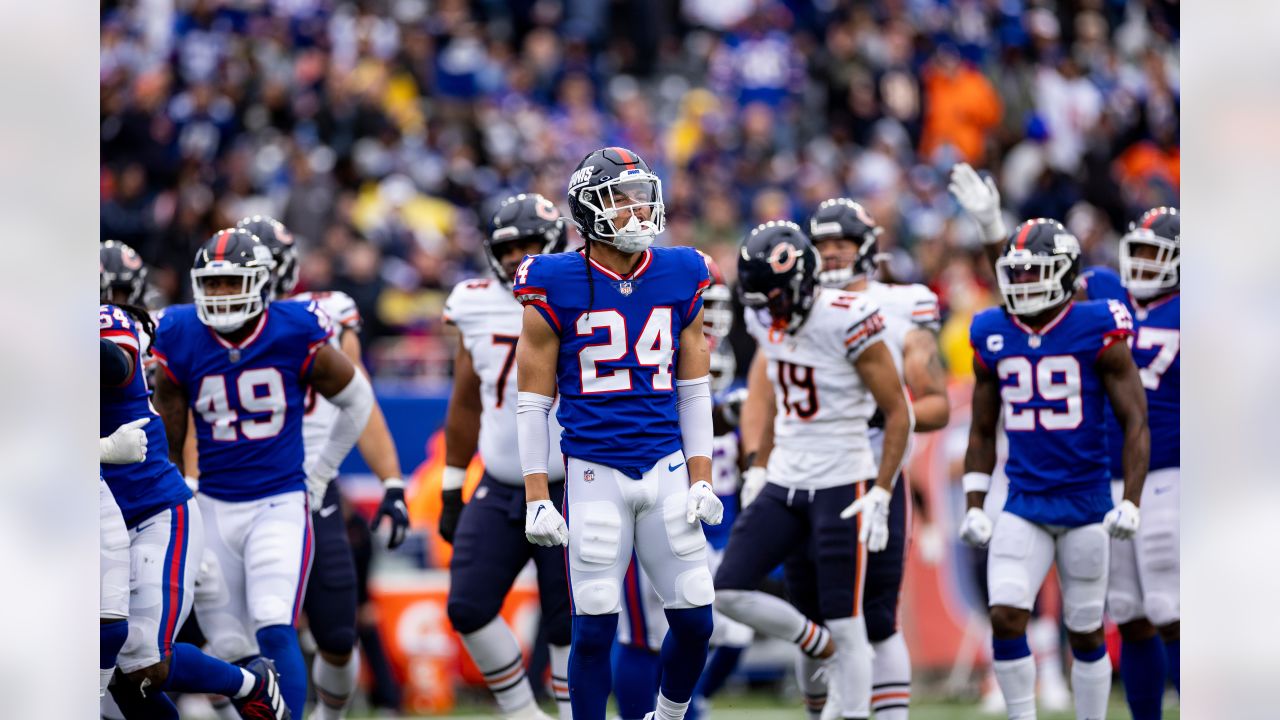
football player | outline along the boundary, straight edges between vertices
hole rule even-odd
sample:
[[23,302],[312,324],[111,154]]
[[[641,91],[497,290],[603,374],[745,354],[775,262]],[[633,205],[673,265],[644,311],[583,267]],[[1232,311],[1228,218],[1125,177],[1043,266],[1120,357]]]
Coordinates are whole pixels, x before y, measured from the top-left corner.
[[[282,696],[292,713],[300,717],[306,700],[306,672],[295,628],[314,551],[306,487],[328,483],[363,431],[374,402],[369,382],[331,342],[331,322],[315,302],[268,302],[275,263],[269,248],[246,229],[228,229],[217,232],[198,249],[191,275],[195,304],[168,307],[159,327],[155,350],[162,372],[157,374],[156,398],[167,434],[170,458],[181,467],[189,410],[194,414],[199,470],[199,507],[205,517],[208,571],[196,600],[200,624],[213,652],[224,659],[242,660],[259,652],[280,667]],[[309,386],[340,409],[326,443],[310,470],[305,472],[302,421]]]
[[[518,456],[512,452],[517,446],[515,353],[524,311],[511,293],[511,281],[524,256],[563,252],[567,246],[567,223],[553,204],[540,194],[519,194],[506,198],[492,216],[484,242],[485,255],[495,278],[467,280],[456,285],[445,304],[444,319],[459,335],[452,394],[445,419],[446,464],[442,485],[441,537],[454,545],[447,610],[452,624],[495,697],[505,718],[550,720],[537,706],[516,636],[498,612],[519,571],[532,559],[537,569],[542,622],[550,648],[553,691],[563,720],[569,720],[568,670],[571,623],[564,557],[558,548],[532,546],[523,534],[524,484]],[[468,505],[461,499],[466,470],[478,446],[485,472]],[[550,500],[559,506],[563,495],[564,464],[558,456],[548,466]],[[557,440],[561,431],[553,417],[548,437]]]
[[[795,642],[806,656],[820,661],[835,655],[829,678],[842,718],[867,718],[872,687],[871,650],[863,611],[868,552],[883,552],[890,538],[889,519],[894,481],[900,470],[912,424],[911,411],[894,358],[884,339],[884,318],[868,297],[820,287],[818,252],[798,224],[774,220],[756,227],[743,241],[739,258],[739,288],[748,328],[759,344],[749,372],[743,438],[749,466],[767,466],[767,481],[735,525],[716,579],[717,606],[724,614],[769,635]],[[753,590],[770,571],[783,561],[791,603]],[[884,415],[883,448],[878,465],[868,435],[868,423],[878,406]],[[767,426],[750,418],[769,402],[760,396],[776,397],[777,411],[770,442]],[[819,711],[818,697],[807,697],[811,714]],[[803,687],[807,696],[818,694],[813,687]]]
[[[512,291],[525,308],[517,355],[519,449],[526,490],[526,536],[539,546],[565,545],[573,616],[569,679],[573,715],[578,720],[603,720],[611,682],[610,651],[616,633],[624,575],[633,551],[663,601],[669,629],[663,644],[661,686],[653,718],[681,720],[706,659],[714,593],[701,522],[719,524],[724,510],[711,485],[712,432],[708,350],[703,328],[701,293],[710,285],[706,264],[693,248],[650,247],[665,225],[661,183],[640,157],[626,148],[612,147],[592,152],[581,161],[568,182],[568,202],[572,218],[587,243],[581,252],[527,256],[516,269]],[[567,476],[562,516],[551,499],[548,484],[549,413],[557,393]]]
[[[885,342],[895,357],[910,395],[915,432],[929,432],[945,428],[949,418],[946,372],[942,365],[937,340],[940,318],[937,296],[922,284],[892,285],[875,280],[877,237],[882,231],[863,206],[847,198],[834,198],[822,202],[809,220],[808,233],[821,258],[823,270],[818,276],[823,287],[862,294],[876,303],[885,321]],[[878,719],[896,720],[908,717],[911,669],[907,645],[897,626],[897,607],[905,565],[911,506],[908,484],[901,476],[895,483],[890,508],[890,540],[884,551],[869,555],[863,604],[868,636],[874,648],[872,709]],[[878,462],[883,442],[883,416],[878,412],[869,422],[872,447]]]
[[[1107,598],[1108,613],[1119,626],[1122,639],[1120,672],[1134,720],[1148,720],[1161,717],[1166,676],[1179,686],[1180,597],[1179,592],[1180,423],[1179,418],[1180,360],[1180,217],[1176,208],[1160,207],[1147,210],[1120,241],[1120,275],[1107,268],[1092,268],[1082,276],[1082,289],[1089,299],[1107,299],[1122,302],[1135,319],[1132,352],[1146,393],[1151,441],[1150,465],[1142,496],[1142,522],[1134,539],[1111,541],[1111,570]],[[1123,478],[1123,439],[1119,424],[1109,414],[1111,477]],[[1124,484],[1113,479],[1113,496],[1119,503]]]
[[[104,543],[103,592],[113,596],[111,618],[128,616],[127,633],[115,661],[120,673],[111,687],[112,698],[126,718],[178,718],[178,711],[164,691],[225,694],[245,717],[290,718],[278,689],[279,678],[268,660],[239,667],[206,655],[193,645],[175,642],[176,634],[191,610],[195,578],[204,543],[202,515],[178,470],[166,458],[168,447],[164,425],[156,421],[143,369],[146,341],[154,335],[147,313],[104,303],[99,310],[101,353],[120,353],[102,364],[115,369],[103,377],[100,402],[101,474],[110,492],[102,497]],[[103,624],[103,645],[114,644],[126,626],[122,623]],[[119,255],[125,248],[103,244],[100,256]],[[101,291],[105,298],[110,283],[104,278]],[[109,257],[103,257],[103,268],[113,264]],[[107,670],[105,652],[100,665]]]
[[[1134,328],[1129,312],[1121,302],[1074,302],[1073,296],[1080,263],[1080,242],[1059,223],[1049,219],[1032,219],[1016,227],[995,267],[1005,306],[980,312],[971,324],[975,379],[971,427],[963,481],[968,506],[960,536],[971,545],[988,547],[988,589],[996,674],[1010,718],[1035,718],[1035,667],[1025,632],[1034,598],[1055,558],[1062,587],[1064,617],[1073,656],[1072,685],[1078,718],[1104,718],[1112,676],[1101,627],[1109,561],[1109,537],[1128,538],[1135,534],[1149,451],[1145,395],[1127,343]],[[994,527],[982,508],[996,462],[996,431],[1001,412],[1008,445],[1008,497]],[[1104,420],[1108,398],[1123,430],[1124,500],[1115,505],[1110,494],[1110,471]]]
[[[355,563],[340,506],[341,494],[337,484],[311,472],[340,412],[333,404],[309,387],[303,424],[304,468],[313,484],[308,486],[315,552],[303,605],[318,651],[313,661],[311,677],[319,701],[311,720],[341,720],[356,690],[360,662],[355,651],[357,595]],[[271,298],[315,304],[336,325],[330,343],[367,377],[359,338],[360,316],[353,300],[343,292],[309,292],[293,295],[300,269],[294,237],[280,221],[261,215],[243,218],[236,226],[255,235],[271,252],[275,267],[270,287]],[[387,547],[394,548],[403,542],[409,523],[396,447],[376,400],[357,446],[372,471],[383,483],[384,495],[373,522],[375,530],[385,515],[392,525]]]

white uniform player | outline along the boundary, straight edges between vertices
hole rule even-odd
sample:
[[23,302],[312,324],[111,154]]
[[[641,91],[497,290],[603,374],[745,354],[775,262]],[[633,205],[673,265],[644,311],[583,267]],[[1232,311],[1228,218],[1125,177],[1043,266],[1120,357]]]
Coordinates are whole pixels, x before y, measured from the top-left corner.
[[[304,292],[289,299],[301,302],[315,302],[319,308],[330,320],[335,331],[328,342],[336,349],[341,350],[341,338],[344,331],[359,332],[361,324],[360,314],[353,299],[344,292]],[[325,398],[312,391],[308,393],[308,408],[303,420],[304,468],[308,470],[313,466],[328,437],[339,412],[338,408]],[[312,509],[321,509],[328,483],[318,487],[308,486]]]

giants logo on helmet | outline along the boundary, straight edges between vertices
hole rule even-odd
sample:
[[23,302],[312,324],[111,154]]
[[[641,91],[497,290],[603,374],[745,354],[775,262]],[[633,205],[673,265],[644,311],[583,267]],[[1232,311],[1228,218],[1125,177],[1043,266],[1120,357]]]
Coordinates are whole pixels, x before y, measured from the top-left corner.
[[594,166],[584,166],[584,167],[574,172],[571,177],[570,182],[571,187],[588,182],[591,178],[595,171]]

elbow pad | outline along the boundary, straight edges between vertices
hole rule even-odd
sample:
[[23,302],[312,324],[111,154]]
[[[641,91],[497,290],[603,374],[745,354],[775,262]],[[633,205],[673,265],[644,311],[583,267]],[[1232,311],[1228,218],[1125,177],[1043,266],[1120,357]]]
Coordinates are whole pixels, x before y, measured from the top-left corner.
[[554,402],[553,398],[533,392],[519,392],[517,403],[517,435],[522,471],[524,476],[540,473],[548,473],[548,462],[550,442],[549,423],[549,414]]
[[677,394],[677,408],[685,458],[700,456],[711,458],[713,442],[712,407],[709,375],[694,379],[676,380]]
[[336,476],[340,465],[359,439],[369,419],[375,400],[371,385],[362,372],[357,369],[348,385],[338,393],[327,399],[341,411],[335,420],[328,439],[316,461],[311,474],[324,479],[331,479]]

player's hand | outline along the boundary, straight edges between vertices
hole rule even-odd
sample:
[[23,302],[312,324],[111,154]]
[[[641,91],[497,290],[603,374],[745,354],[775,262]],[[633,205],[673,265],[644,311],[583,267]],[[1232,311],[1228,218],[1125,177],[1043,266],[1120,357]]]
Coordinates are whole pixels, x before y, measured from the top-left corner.
[[968,164],[961,162],[952,167],[948,189],[957,201],[981,226],[985,241],[989,243],[1002,241],[1007,234],[1001,213],[999,192],[994,181],[990,176],[983,178]]
[[318,511],[324,506],[324,500],[329,484],[334,478],[317,473],[313,467],[307,474],[305,481],[306,489],[308,496],[309,507],[311,511]]
[[861,515],[859,541],[865,544],[869,552],[880,552],[887,546],[889,535],[888,519],[891,494],[879,486],[873,486],[868,492],[845,508],[840,514],[840,519],[851,519],[856,513]]
[[145,459],[148,447],[148,441],[146,433],[141,428],[150,422],[151,418],[145,417],[120,426],[106,438],[100,438],[100,462],[110,464],[128,464],[140,462]]
[[454,490],[443,490],[442,495],[442,507],[438,525],[438,531],[442,539],[452,545],[460,516],[465,505],[463,501],[461,488]]
[[722,501],[716,496],[710,484],[705,481],[699,481],[690,487],[687,493],[686,508],[686,520],[691,524],[699,520],[711,525],[718,525],[722,521],[724,509]]
[[1140,525],[1139,509],[1130,500],[1124,500],[1106,514],[1103,521],[1104,528],[1110,536],[1119,539],[1130,539],[1134,537]]
[[525,537],[533,544],[548,547],[559,545],[567,546],[569,539],[569,531],[566,523],[551,501],[549,499],[526,502]]
[[979,548],[987,546],[993,533],[993,526],[991,520],[981,508],[973,507],[967,510],[960,529],[960,537],[968,545]]
[[739,491],[740,506],[743,510],[756,499],[765,486],[767,479],[767,473],[766,468],[759,466],[752,466],[743,472],[741,487]]
[[390,521],[390,535],[388,541],[388,549],[394,549],[403,543],[410,525],[404,491],[404,481],[399,478],[387,478],[384,482],[384,495],[372,521],[371,529],[376,531],[384,517]]

